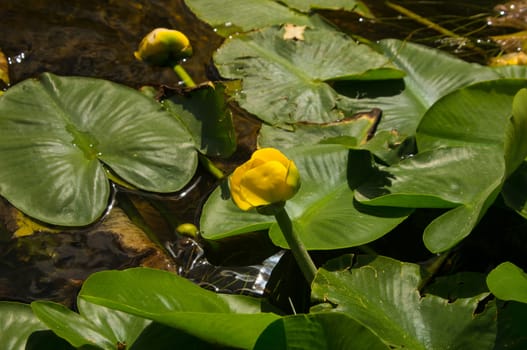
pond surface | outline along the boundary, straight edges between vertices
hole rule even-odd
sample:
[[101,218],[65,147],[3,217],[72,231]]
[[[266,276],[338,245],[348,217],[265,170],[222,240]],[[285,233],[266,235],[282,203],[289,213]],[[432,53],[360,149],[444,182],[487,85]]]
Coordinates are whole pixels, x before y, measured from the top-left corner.
[[[0,49],[7,56],[12,84],[45,72],[50,72],[61,75],[76,75],[103,78],[138,88],[144,85],[157,85],[179,86],[179,80],[172,70],[150,67],[134,59],[133,53],[142,37],[155,27],[177,28],[187,34],[194,48],[194,56],[183,64],[196,82],[217,78],[211,66],[211,55],[223,40],[209,26],[197,20],[181,1],[151,1],[147,0],[127,1],[103,0],[94,1],[48,0],[2,0],[0,7]],[[121,240],[119,229],[129,232],[134,225],[130,222],[107,229],[102,223],[103,230],[78,230],[52,234],[45,232],[26,238],[10,239],[11,230],[6,218],[11,217],[1,211],[4,243],[0,243],[0,299],[30,301],[39,298],[53,299],[69,305],[84,278],[92,272],[104,269],[146,265],[175,271],[179,268],[169,256],[142,241],[140,245]],[[373,40],[391,37],[410,40],[445,49],[468,60],[484,63],[501,49],[487,38],[491,35],[510,33],[513,28],[487,26],[488,17],[497,14],[492,10],[500,1],[471,0],[467,1],[400,1],[396,3],[468,39],[464,40],[445,36],[387,6],[384,1],[367,1],[377,19],[369,20],[354,14],[323,10],[321,14],[350,34]],[[174,225],[167,224],[152,203],[163,203],[169,214],[183,221],[195,221],[199,213],[199,205],[216,182],[205,174],[199,174],[196,180],[197,186],[185,196],[159,196],[153,201],[135,193],[137,204],[146,220],[163,241],[176,240],[172,234]],[[219,249],[209,249],[208,258],[216,264],[253,265],[276,251],[269,242],[260,236],[262,250],[238,255],[234,253],[243,242],[228,242],[231,247],[228,254],[218,253]],[[254,136],[259,124],[234,108],[240,145],[239,151],[225,166],[228,171],[254,147]],[[215,280],[210,266],[201,264],[196,272]],[[191,260],[196,256],[182,254]],[[427,258],[421,251],[418,258]],[[127,220],[120,215],[118,220]]]
[[[158,27],[176,28],[185,32],[195,49],[194,56],[185,65],[196,81],[206,80],[206,68],[210,63],[212,52],[223,42],[207,24],[201,22],[187,9],[182,0],[173,1],[147,0],[124,1],[100,0],[95,1],[41,0],[3,0],[0,6],[0,29],[1,35],[0,48],[9,59],[11,81],[15,83],[43,72],[51,72],[61,75],[78,75],[104,78],[133,86],[148,84],[178,85],[178,80],[171,70],[148,67],[134,59],[133,53],[142,37],[152,29]],[[323,11],[321,13],[347,32],[374,40],[390,37],[395,37],[455,49],[457,45],[446,38],[386,6],[384,0],[367,1],[377,18],[374,22],[352,14],[333,11]],[[486,28],[486,18],[494,13],[493,9],[500,1],[481,0],[461,1],[406,1],[396,3],[463,36],[483,39],[495,32]],[[477,57],[480,61],[486,57]]]

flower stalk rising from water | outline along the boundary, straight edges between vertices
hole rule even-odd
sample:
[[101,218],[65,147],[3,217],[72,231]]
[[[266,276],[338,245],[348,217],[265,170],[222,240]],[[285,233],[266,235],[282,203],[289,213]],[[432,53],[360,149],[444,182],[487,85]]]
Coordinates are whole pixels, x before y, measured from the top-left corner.
[[250,159],[235,170],[230,178],[230,188],[233,201],[241,210],[248,211],[253,209],[264,215],[274,215],[277,222],[298,264],[308,283],[312,282],[316,273],[316,267],[294,228],[290,218],[285,209],[285,203],[296,194],[300,187],[300,175],[295,163],[275,148],[264,148],[255,151]]

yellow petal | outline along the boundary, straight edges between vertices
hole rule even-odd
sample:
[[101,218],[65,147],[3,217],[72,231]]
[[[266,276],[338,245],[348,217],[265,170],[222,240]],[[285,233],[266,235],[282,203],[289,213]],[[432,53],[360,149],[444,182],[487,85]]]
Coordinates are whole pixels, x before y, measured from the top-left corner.
[[243,199],[241,189],[241,180],[243,176],[249,168],[249,163],[245,163],[235,169],[235,170],[230,177],[229,180],[230,189],[232,198],[237,206],[241,209],[245,211],[249,210],[253,208],[250,203],[247,202]]
[[290,198],[291,188],[286,184],[287,172],[287,168],[281,163],[277,161],[269,161],[255,168],[251,169],[244,174],[241,180],[240,186],[243,199],[255,207],[269,204],[286,200]]
[[287,168],[290,161],[285,155],[278,150],[274,148],[263,148],[254,152],[251,158],[252,159],[260,161],[258,162],[276,161],[280,162],[283,166]]

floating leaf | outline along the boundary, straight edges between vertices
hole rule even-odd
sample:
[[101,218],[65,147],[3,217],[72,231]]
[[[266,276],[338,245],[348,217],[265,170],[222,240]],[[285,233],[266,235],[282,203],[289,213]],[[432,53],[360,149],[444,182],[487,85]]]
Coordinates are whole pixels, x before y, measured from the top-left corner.
[[458,88],[482,81],[497,79],[501,76],[491,68],[467,62],[436,49],[395,39],[388,39],[379,41],[379,48],[394,65],[406,73],[402,86],[397,82],[383,82],[382,85],[376,84],[365,84],[357,90],[346,94],[354,97],[358,94],[363,97],[354,100],[353,104],[354,110],[368,110],[372,108],[379,108],[384,112],[378,130],[397,130],[400,134],[413,135],[422,117],[429,107],[442,97]]
[[517,93],[527,82],[520,80],[497,80],[476,84],[456,91],[442,98],[427,111],[418,129],[416,140],[419,153],[415,156],[388,167],[379,167],[375,177],[358,187],[356,198],[362,202],[372,205],[385,205],[407,207],[447,207],[455,208],[433,221],[425,230],[424,239],[427,248],[434,252],[444,251],[457,243],[469,234],[497,196],[509,172],[514,171],[527,154],[527,142],[522,136],[527,123],[527,111],[523,110],[527,102],[527,90]]
[[387,348],[379,339],[379,338],[345,314],[336,312],[329,313],[302,314],[284,317],[271,323],[260,336],[254,348],[256,350],[263,350],[272,349],[276,350],[285,349],[295,349],[312,350],[355,349],[386,350]]
[[288,23],[299,25],[319,26],[326,27],[328,25],[317,16],[309,16],[301,14],[291,9],[279,2],[271,0],[229,0],[222,2],[222,6],[218,6],[217,0],[185,0],[185,4],[202,20],[211,25],[221,35],[225,36],[237,32],[246,32],[255,29]]
[[26,343],[28,338],[33,332],[46,329],[46,327],[33,313],[29,305],[20,303],[2,301],[4,302],[0,302],[0,342],[3,350],[14,350],[25,349]]
[[374,17],[370,11],[363,1],[347,0],[282,0],[283,3],[292,8],[295,8],[299,10],[304,12],[308,12],[313,9],[345,10],[350,11],[356,12],[361,15],[368,17]]
[[422,279],[419,265],[404,263],[385,257],[359,256],[354,264],[352,256],[344,256],[329,262],[325,267],[320,269],[314,281],[312,297],[322,303],[312,308],[311,312],[323,311],[344,313],[377,335],[390,348],[399,349],[428,350],[453,348],[462,349],[493,349],[497,330],[496,323],[496,308],[493,302],[488,302],[483,310],[478,309],[489,293],[484,293],[451,301],[434,295],[421,295],[419,289]]
[[502,191],[502,195],[505,202],[509,207],[513,209],[519,214],[525,218],[527,218],[527,162],[524,161],[519,167],[506,181],[503,186]]
[[97,346],[106,350],[113,350],[118,348],[118,344],[131,346],[142,331],[151,321],[142,318],[89,303],[79,299],[79,314],[74,312],[60,304],[47,301],[37,301],[32,303],[31,307],[40,320],[44,323],[59,336],[64,339],[77,348],[86,345],[90,345]]
[[103,164],[132,185],[148,191],[169,192],[181,189],[192,177],[197,165],[197,155],[192,141],[185,128],[160,107],[157,102],[130,88],[102,80],[80,77],[60,77],[50,74],[43,74],[39,80],[30,79],[13,86],[0,98],[0,193],[14,205],[30,216],[52,224],[77,226],[89,224],[98,218],[106,207],[109,195],[109,185]]
[[[286,208],[303,242],[307,249],[334,249],[360,245],[381,237],[403,221],[412,211],[404,208],[376,207],[368,207],[354,201],[349,182],[350,172],[355,173],[360,172],[361,166],[349,158],[349,150],[341,145],[318,145],[285,150],[286,155],[295,161],[300,173],[301,185],[299,192],[291,199],[287,201]],[[232,202],[226,189],[220,187],[215,190],[204,206],[200,228],[204,237],[208,239],[219,239],[270,227],[270,236],[276,245],[288,247],[274,218],[251,212],[242,212]]]
[[367,138],[371,136],[381,116],[381,110],[375,109],[369,112],[358,113],[348,118],[342,120],[326,123],[298,123],[291,126],[294,130],[287,130],[263,124],[258,135],[258,145],[261,147],[272,147],[284,149],[307,144],[326,143],[330,143],[345,144],[350,147],[356,147],[366,142]]
[[209,82],[192,89],[187,90],[163,100],[162,102],[169,112],[170,112],[188,128],[200,152],[206,155],[216,157],[228,157],[236,150],[236,140],[231,112],[227,106],[224,94],[224,86],[220,83],[215,83]]
[[490,272],[487,278],[487,284],[491,292],[498,298],[505,300],[509,300],[518,301],[523,303],[527,303],[527,274],[522,269],[510,262],[504,262]]
[[164,271],[142,268],[120,271],[104,271],[91,275],[84,284],[80,293],[80,298],[95,303],[153,320],[172,327],[198,338],[216,344],[233,347],[244,348],[251,348],[261,332],[270,323],[279,318],[274,313],[261,313],[261,300],[239,295],[221,295],[204,289],[181,277]]
[[366,45],[358,44],[346,35],[337,31],[312,28],[306,28],[303,40],[283,40],[284,28],[273,27],[237,36],[227,40],[214,56],[214,60],[221,75],[231,79],[242,79],[242,91],[235,97],[242,107],[271,125],[303,122],[324,123],[342,119],[351,115],[351,107],[348,98],[337,93],[327,82],[331,80],[399,79],[403,76],[402,72],[394,68],[389,59],[377,53]]

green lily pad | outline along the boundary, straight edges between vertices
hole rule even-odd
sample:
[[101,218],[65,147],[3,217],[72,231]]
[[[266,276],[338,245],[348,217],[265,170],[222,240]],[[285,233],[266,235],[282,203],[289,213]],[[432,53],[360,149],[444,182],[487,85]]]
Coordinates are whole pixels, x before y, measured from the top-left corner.
[[215,83],[209,82],[200,85],[196,88],[188,89],[179,94],[167,98],[162,101],[163,106],[187,127],[195,141],[196,147],[202,153],[208,156],[219,157],[228,157],[236,150],[236,140],[231,112],[228,108],[224,94],[224,86],[220,83]]
[[503,186],[501,193],[505,202],[509,207],[513,209],[524,218],[527,218],[527,162],[523,162],[518,168],[506,181]]
[[204,289],[181,277],[165,271],[143,268],[136,268],[122,271],[105,271],[93,274],[85,282],[80,293],[80,298],[87,301],[153,320],[176,329],[192,336],[214,344],[239,348],[252,348],[259,335],[270,323],[279,318],[276,314],[262,311],[262,300],[240,295],[222,295]]
[[347,0],[282,0],[283,3],[292,8],[298,9],[303,12],[308,12],[313,9],[345,10],[355,12],[366,17],[371,17],[372,19],[373,15],[363,1]]
[[483,81],[497,79],[501,77],[498,73],[489,67],[467,62],[439,50],[408,42],[394,39],[386,39],[379,42],[379,49],[390,59],[394,66],[406,73],[402,87],[399,82],[383,82],[382,86],[374,85],[366,85],[353,92],[353,97],[358,94],[364,97],[354,100],[352,105],[357,110],[369,110],[373,108],[380,108],[383,112],[383,116],[377,130],[396,130],[401,134],[410,136],[415,134],[418,125],[425,112],[440,98],[459,88]]
[[140,189],[158,192],[170,192],[180,190],[192,177],[197,165],[197,156],[192,139],[185,128],[160,107],[157,102],[130,88],[103,80],[80,77],[61,77],[44,73],[38,80],[32,79],[24,81],[10,88],[0,99],[0,194],[25,213],[42,221],[57,225],[76,226],[89,224],[98,218],[106,208],[109,195],[109,183],[105,173],[106,166],[127,182]]
[[419,290],[422,279],[419,265],[405,263],[385,257],[358,256],[354,264],[352,256],[344,256],[329,262],[325,267],[320,269],[313,283],[312,299],[321,303],[312,308],[310,312],[335,312],[344,313],[374,333],[391,349],[433,350],[438,349],[493,349],[497,331],[496,318],[496,307],[494,302],[488,302],[482,310],[480,304],[490,293],[481,293],[473,296],[451,300],[428,294],[422,295]]
[[40,320],[45,324],[56,334],[67,341],[72,345],[77,348],[88,345],[95,346],[105,350],[113,350],[120,347],[118,344],[131,346],[139,335],[152,321],[89,303],[80,299],[78,304],[79,314],[73,311],[60,304],[47,301],[37,301],[32,303],[31,307]]
[[319,350],[352,349],[387,350],[386,346],[377,336],[345,314],[344,313],[329,313],[302,314],[284,317],[271,323],[264,331],[259,338],[254,348],[256,350],[263,350],[272,349],[276,350],[287,349]]
[[498,298],[505,300],[509,300],[518,301],[523,303],[527,303],[527,275],[521,268],[510,262],[504,262],[491,271],[487,277],[487,284],[491,292]]
[[185,4],[202,20],[212,26],[218,34],[225,36],[238,32],[246,32],[255,29],[287,23],[299,25],[318,26],[327,27],[328,25],[317,16],[310,16],[302,14],[289,8],[280,2],[271,0],[227,0],[222,2],[222,6],[218,6],[217,0],[185,0]]
[[394,67],[389,59],[365,45],[359,44],[342,33],[332,30],[313,28],[305,28],[301,40],[289,39],[286,33],[287,28],[271,27],[246,34],[235,36],[228,40],[219,48],[214,57],[215,64],[223,77],[233,79],[242,79],[242,91],[234,96],[241,106],[267,123],[273,125],[293,124],[299,122],[323,123],[336,121],[351,116],[350,99],[337,93],[327,82],[334,80],[400,79],[404,74]]
[[375,109],[369,112],[358,113],[346,119],[327,123],[299,123],[289,126],[294,130],[287,130],[263,124],[258,135],[258,143],[259,147],[271,147],[284,149],[307,144],[328,143],[344,144],[350,147],[357,147],[365,142],[372,134],[381,116],[381,110]]
[[[374,240],[389,232],[411,213],[412,209],[383,207],[368,207],[354,201],[354,194],[350,187],[350,172],[359,173],[363,162],[354,163],[355,157],[349,157],[349,149],[340,145],[316,145],[285,150],[285,154],[295,161],[300,173],[301,185],[299,192],[291,199],[287,201],[286,208],[298,233],[307,249],[334,249],[360,245]],[[245,233],[268,228],[271,239],[278,246],[287,247],[287,243],[273,217],[261,215],[254,212],[243,212],[233,204],[225,185],[216,189],[205,204],[201,218],[200,229],[206,239],[219,239]]]
[[0,342],[3,350],[14,350],[25,349],[28,337],[34,332],[47,329],[45,325],[34,315],[29,305],[15,302],[10,302],[2,301],[0,304]]
[[442,98],[428,110],[419,127],[416,137],[419,154],[388,167],[379,167],[373,177],[357,188],[355,197],[363,203],[371,205],[385,205],[407,207],[449,207],[453,209],[434,220],[426,229],[424,235],[425,245],[433,252],[443,251],[455,245],[469,234],[495,199],[508,175],[516,169],[527,154],[527,142],[523,136],[527,126],[527,90],[521,89],[527,83],[522,80],[497,80],[475,84],[456,91]]

